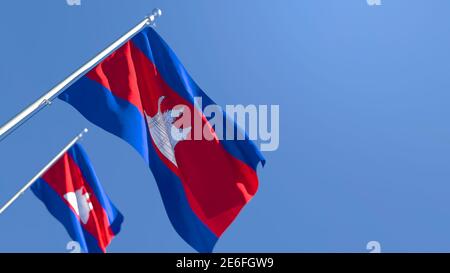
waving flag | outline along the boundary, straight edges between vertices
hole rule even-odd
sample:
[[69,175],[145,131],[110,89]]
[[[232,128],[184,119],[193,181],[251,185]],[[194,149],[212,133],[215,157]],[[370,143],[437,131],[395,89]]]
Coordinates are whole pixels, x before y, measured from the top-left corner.
[[[191,113],[192,124],[199,119],[203,126],[208,126],[208,120],[203,111],[205,107],[215,103],[197,86],[173,52],[152,27],[147,27],[93,69],[64,92],[59,97],[73,106],[90,121],[131,144],[149,165],[155,177],[170,221],[182,238],[199,252],[211,252],[218,239],[235,218],[243,207],[256,193],[258,185],[256,169],[259,162],[264,160],[257,148],[246,136],[244,140],[222,140],[216,136],[213,126],[209,129],[213,140],[202,139],[194,140],[191,128],[176,128],[173,122],[185,112]],[[194,97],[202,98],[202,107],[195,103]],[[173,128],[178,129],[178,137],[173,139]],[[234,129],[238,130],[237,125],[233,123]],[[177,109],[176,105],[185,105]]]
[[33,184],[31,188],[34,193],[45,205],[52,215],[62,223],[68,232],[71,238],[79,243],[83,252],[106,252],[106,248],[110,243],[112,239],[120,230],[123,217],[114,206],[106,195],[97,178],[86,154],[80,145],[76,144],[66,153],[37,181]]

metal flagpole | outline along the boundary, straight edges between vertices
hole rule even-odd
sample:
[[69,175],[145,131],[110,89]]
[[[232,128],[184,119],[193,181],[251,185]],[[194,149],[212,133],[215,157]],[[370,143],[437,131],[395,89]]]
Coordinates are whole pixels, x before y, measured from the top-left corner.
[[85,129],[66,145],[48,164],[40,171],[22,188],[0,209],[0,214],[1,214],[18,198],[37,180],[48,170],[76,143],[82,138],[84,134],[88,132],[88,131],[87,127]]
[[152,12],[152,13],[121,37],[73,73],[50,90],[44,95],[31,104],[18,114],[3,125],[0,129],[0,141],[4,139],[4,137],[28,118],[44,107],[50,104],[53,99],[68,87],[107,57],[118,48],[124,44],[147,25],[153,25],[156,19],[162,15],[162,11],[156,7]]

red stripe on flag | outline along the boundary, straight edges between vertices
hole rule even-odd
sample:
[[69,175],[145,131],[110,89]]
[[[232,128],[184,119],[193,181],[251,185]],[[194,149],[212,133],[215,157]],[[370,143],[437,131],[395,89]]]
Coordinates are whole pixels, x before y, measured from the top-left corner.
[[[142,114],[143,110],[141,99],[139,93],[134,91],[138,89],[137,84],[136,74],[134,67],[133,61],[129,53],[130,49],[130,42],[128,42],[119,49],[110,55],[93,69],[86,74],[88,78],[99,83],[109,90],[114,90],[114,95],[128,101],[135,106]],[[119,70],[111,69],[118,66],[123,68]]]

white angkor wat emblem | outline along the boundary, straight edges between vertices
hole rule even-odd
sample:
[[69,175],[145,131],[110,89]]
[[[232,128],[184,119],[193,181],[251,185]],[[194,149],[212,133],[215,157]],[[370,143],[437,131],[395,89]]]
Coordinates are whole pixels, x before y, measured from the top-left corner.
[[145,113],[146,118],[150,132],[151,137],[155,145],[162,154],[176,166],[178,167],[176,160],[175,155],[174,149],[178,142],[186,139],[191,130],[191,127],[185,128],[178,128],[173,125],[174,120],[181,116],[185,108],[175,109],[169,110],[163,113],[161,111],[161,103],[165,97],[161,96],[158,101],[158,111],[155,116],[151,117]]
[[73,192],[67,192],[64,196],[64,197],[79,217],[83,224],[85,224],[88,222],[90,215],[90,211],[93,210],[93,205],[90,200],[90,194],[86,191],[84,187],[83,187]]

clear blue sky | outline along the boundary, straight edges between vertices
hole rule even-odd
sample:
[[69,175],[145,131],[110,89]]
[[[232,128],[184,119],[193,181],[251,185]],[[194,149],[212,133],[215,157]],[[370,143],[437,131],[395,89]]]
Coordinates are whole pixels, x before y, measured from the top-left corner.
[[[218,104],[280,104],[280,147],[276,152],[265,153],[268,165],[259,171],[260,187],[256,196],[218,242],[216,252],[366,252],[367,241],[378,240],[384,252],[409,251],[450,251],[450,76],[450,2],[445,0],[382,0],[382,6],[368,6],[365,0],[287,0],[279,1],[257,0],[196,0],[190,1],[168,0],[82,0],[81,7],[68,6],[65,0],[9,0],[0,2],[0,95],[0,124],[7,120],[65,77],[139,21],[156,6],[165,13],[157,22],[157,30],[176,52],[194,79]],[[180,252],[192,250],[175,232],[168,220],[152,174],[138,154],[125,142],[92,125],[67,104],[57,100],[52,106],[44,110],[0,144],[0,202],[4,202],[38,171],[63,145],[85,126],[91,130],[82,142],[107,192],[125,217],[123,229],[109,247],[109,252]],[[0,252],[65,252],[68,234],[31,192],[26,192],[0,219]]]

